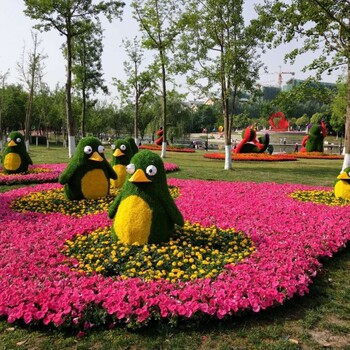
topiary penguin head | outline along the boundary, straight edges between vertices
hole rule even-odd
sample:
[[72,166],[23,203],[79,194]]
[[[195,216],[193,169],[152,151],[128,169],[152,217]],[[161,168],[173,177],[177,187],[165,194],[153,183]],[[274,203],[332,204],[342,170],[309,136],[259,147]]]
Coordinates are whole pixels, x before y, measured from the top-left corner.
[[84,164],[88,165],[97,162],[99,163],[105,161],[105,157],[104,152],[105,149],[100,140],[94,137],[85,137],[79,141],[78,146],[77,144],[76,150],[71,161],[84,165]]
[[116,163],[125,165],[129,164],[130,161],[133,155],[133,150],[130,144],[127,140],[121,139],[117,139],[111,146],[112,151],[112,155]]
[[167,188],[166,174],[163,162],[160,156],[148,150],[144,150],[135,154],[126,168],[128,174],[126,182],[139,186],[138,185],[160,189]]
[[23,134],[17,131],[14,131],[10,133],[7,139],[7,147],[13,148],[13,150],[22,151],[20,150],[25,150],[25,145],[24,138]]

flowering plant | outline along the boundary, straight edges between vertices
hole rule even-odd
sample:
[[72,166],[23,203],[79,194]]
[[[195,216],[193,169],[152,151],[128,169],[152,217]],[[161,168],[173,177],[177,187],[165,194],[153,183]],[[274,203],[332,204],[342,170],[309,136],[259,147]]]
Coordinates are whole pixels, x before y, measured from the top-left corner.
[[[232,160],[237,161],[293,161],[297,160],[295,156],[290,154],[280,154],[272,155],[265,153],[232,153]],[[204,158],[223,160],[225,159],[225,154],[223,153],[208,153],[204,154]]]
[[342,155],[330,154],[319,152],[297,152],[292,154],[298,158],[317,159],[343,159],[343,157]]
[[186,221],[206,227],[216,226],[222,230],[231,229],[244,233],[254,245],[255,252],[236,264],[227,263],[216,276],[191,280],[144,279],[140,277],[105,276],[97,271],[90,274],[80,271],[78,260],[69,258],[63,253],[67,244],[79,235],[88,235],[97,230],[112,225],[105,211],[79,217],[66,215],[56,212],[45,214],[38,212],[18,212],[11,208],[11,203],[16,199],[40,191],[54,190],[62,187],[57,184],[45,184],[14,190],[0,194],[0,216],[2,224],[0,234],[0,316],[6,316],[9,323],[20,319],[27,323],[37,323],[86,327],[94,323],[126,323],[133,326],[146,324],[150,319],[191,317],[206,314],[220,319],[244,310],[259,311],[283,302],[295,295],[304,295],[321,265],[319,259],[325,256],[331,256],[350,240],[347,220],[350,216],[350,205],[333,206],[294,199],[290,195],[297,191],[331,190],[326,188],[292,184],[223,182],[171,179],[167,182],[179,189],[179,195],[175,200]]

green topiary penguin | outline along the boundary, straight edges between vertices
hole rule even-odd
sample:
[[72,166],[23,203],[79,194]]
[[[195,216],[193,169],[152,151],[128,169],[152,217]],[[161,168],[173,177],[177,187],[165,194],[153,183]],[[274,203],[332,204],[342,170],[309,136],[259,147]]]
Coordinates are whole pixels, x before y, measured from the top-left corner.
[[119,194],[109,209],[108,214],[110,218],[114,218],[112,229],[112,237],[119,240],[123,243],[130,244],[137,243],[141,244],[167,242],[173,233],[175,225],[184,226],[184,220],[173,199],[170,194],[167,184],[165,171],[162,159],[156,154],[147,150],[139,152],[133,156],[130,163],[127,167],[127,178]]
[[76,150],[67,167],[62,173],[59,178],[59,183],[64,184],[64,192],[67,198],[71,200],[91,199],[95,199],[107,196],[109,194],[110,186],[110,178],[114,179],[118,178],[111,166],[105,158],[104,153],[104,147],[98,139],[94,137],[88,137],[81,139],[77,146]]
[[127,140],[126,141],[130,144],[133,154],[133,155],[137,153],[138,153],[139,149],[135,142],[134,138],[130,137],[125,139]]
[[14,131],[10,133],[9,137],[7,139],[8,143],[3,153],[2,158],[3,170],[5,174],[9,174],[22,173],[27,171],[30,164],[34,164],[26,150],[24,139],[24,136],[19,132]]
[[120,139],[114,142],[111,147],[113,151],[112,159],[110,164],[117,175],[117,180],[111,180],[111,184],[113,187],[120,188],[122,187],[125,181],[126,175],[126,167],[130,162],[131,159],[135,152],[135,148],[129,143],[132,141],[136,148],[136,154],[138,149],[133,139],[126,140]]
[[327,133],[326,127],[324,122],[322,120],[321,125],[316,124],[312,125],[309,131],[309,135],[306,136],[308,136],[305,143],[305,148],[307,152],[323,152],[324,150],[323,144],[324,142],[324,138],[326,137]]

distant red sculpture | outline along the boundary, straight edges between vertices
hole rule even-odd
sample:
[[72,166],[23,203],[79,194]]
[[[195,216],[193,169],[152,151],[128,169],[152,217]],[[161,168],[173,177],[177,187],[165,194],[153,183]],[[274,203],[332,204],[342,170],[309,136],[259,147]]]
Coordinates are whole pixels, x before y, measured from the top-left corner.
[[161,126],[159,130],[158,130],[157,134],[159,137],[159,138],[155,140],[155,144],[157,145],[161,145],[163,141],[163,129]]
[[[277,112],[273,114],[272,114],[269,119],[269,123],[272,131],[287,131],[289,126],[289,123],[285,116],[283,112]],[[274,120],[275,118],[278,119],[277,125],[276,125]]]

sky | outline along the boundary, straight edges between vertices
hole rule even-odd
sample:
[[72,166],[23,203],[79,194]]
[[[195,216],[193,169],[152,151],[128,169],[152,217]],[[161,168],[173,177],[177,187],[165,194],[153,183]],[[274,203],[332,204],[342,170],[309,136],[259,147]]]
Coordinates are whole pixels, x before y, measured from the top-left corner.
[[[20,83],[17,65],[21,60],[24,46],[27,53],[33,49],[33,43],[31,35],[32,26],[38,23],[25,16],[23,12],[25,7],[23,0],[0,0],[1,9],[0,16],[0,76],[9,71],[6,84]],[[131,0],[126,0],[122,21],[115,19],[111,24],[107,21],[103,22],[104,33],[102,62],[105,81],[109,88],[111,101],[117,101],[118,91],[112,83],[114,77],[122,80],[126,79],[122,63],[128,59],[122,44],[122,39],[132,39],[136,36],[140,37],[137,23],[132,17],[132,12],[130,6]],[[284,55],[292,50],[297,43],[280,46],[276,49],[270,50],[260,58],[268,68],[268,73],[261,72],[259,83],[268,86],[278,86],[278,72],[295,72],[294,79],[305,79],[311,74],[301,72],[304,65],[311,61],[314,54],[305,54],[297,59],[294,65],[284,62]],[[43,62],[45,66],[43,79],[52,89],[58,84],[63,87],[65,83],[65,62],[60,48],[64,41],[64,37],[60,36],[55,29],[49,32],[39,33],[40,46],[41,52],[48,57]],[[262,0],[246,0],[245,18],[254,18],[253,4]],[[323,75],[322,80],[328,82],[336,82],[339,73],[337,72],[332,75]],[[289,74],[282,74],[282,85],[293,76]],[[181,92],[187,92],[184,79],[180,79]],[[146,51],[145,56],[150,58],[155,54]],[[188,99],[193,99],[197,97],[189,93]]]

